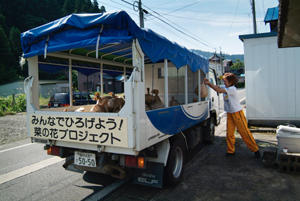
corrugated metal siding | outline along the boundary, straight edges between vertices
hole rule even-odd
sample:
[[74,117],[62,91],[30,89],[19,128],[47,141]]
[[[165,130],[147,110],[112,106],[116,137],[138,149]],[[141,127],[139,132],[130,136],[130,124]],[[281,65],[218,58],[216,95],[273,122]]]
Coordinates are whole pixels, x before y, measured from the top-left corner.
[[5,97],[13,94],[24,93],[24,86],[23,81],[16,81],[11,83],[5,84],[0,86],[0,96],[4,96]]
[[245,55],[246,85],[247,111],[246,115],[248,120],[255,119],[278,120],[297,120],[300,116],[300,82],[297,78],[300,74],[300,48],[291,48],[277,49],[277,37],[271,37],[248,39],[244,39]]

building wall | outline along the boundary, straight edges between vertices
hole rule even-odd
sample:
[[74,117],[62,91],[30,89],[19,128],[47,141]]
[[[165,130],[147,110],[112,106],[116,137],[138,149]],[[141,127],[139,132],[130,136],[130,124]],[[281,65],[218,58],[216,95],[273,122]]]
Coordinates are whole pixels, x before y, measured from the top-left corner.
[[5,84],[0,86],[0,96],[6,97],[7,96],[14,94],[24,93],[24,82],[22,81],[16,81],[16,82]]
[[220,77],[220,75],[223,75],[222,70],[221,64],[219,60],[217,62],[213,61],[209,61],[209,64],[212,65],[216,72],[217,77]]
[[[83,74],[79,72],[78,73],[78,90],[82,92],[85,91],[96,91],[97,89],[97,83],[100,83],[100,79],[99,77],[100,71],[99,73],[95,73],[91,75],[88,76],[88,77]],[[88,88],[88,89],[84,86],[87,82],[92,84],[93,85]]]
[[[69,92],[69,86],[68,81],[40,81],[39,88],[39,92],[42,97],[46,98],[50,97],[57,92]],[[0,96],[8,96],[14,94],[25,93],[24,90],[24,82],[22,81],[15,81],[15,82],[7,84],[1,85],[0,88]],[[58,82],[66,82],[64,83],[56,83]]]
[[57,91],[58,93],[58,91],[57,87],[55,83],[51,84],[47,84],[39,85],[39,92],[42,97],[46,98],[50,97],[56,93]]
[[246,103],[247,111],[246,115],[249,125],[267,125],[274,126],[286,123],[292,123],[300,127],[300,79],[296,77],[300,75],[300,69],[299,65],[300,61],[300,48],[283,48],[279,49],[277,46],[277,36],[268,37],[244,39],[245,61],[246,91]]
[[[123,93],[124,91],[124,86],[123,82],[119,81],[117,81],[113,82],[113,79],[107,79],[103,78],[104,87],[104,93],[114,92],[115,93]],[[89,93],[91,91],[97,91],[97,86],[99,86],[99,93],[101,90],[101,86],[98,84],[101,82],[100,79],[100,73],[95,73],[89,76],[88,77],[88,83],[92,84],[91,85],[88,89]],[[79,72],[78,71],[78,90],[82,92],[85,91],[87,91],[86,87],[84,86],[87,81],[87,76]]]
[[39,87],[39,91],[41,96],[45,98],[49,98],[50,97],[56,93],[69,93],[69,83],[50,83],[48,84],[40,84]]

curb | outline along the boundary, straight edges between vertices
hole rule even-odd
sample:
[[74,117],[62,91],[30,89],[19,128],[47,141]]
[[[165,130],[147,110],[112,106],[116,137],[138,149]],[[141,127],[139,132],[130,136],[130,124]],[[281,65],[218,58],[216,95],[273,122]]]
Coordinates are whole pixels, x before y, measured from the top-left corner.
[[248,130],[252,133],[258,132],[256,133],[268,133],[266,132],[276,133],[276,130],[278,129],[274,128],[259,128],[255,129],[250,129]]

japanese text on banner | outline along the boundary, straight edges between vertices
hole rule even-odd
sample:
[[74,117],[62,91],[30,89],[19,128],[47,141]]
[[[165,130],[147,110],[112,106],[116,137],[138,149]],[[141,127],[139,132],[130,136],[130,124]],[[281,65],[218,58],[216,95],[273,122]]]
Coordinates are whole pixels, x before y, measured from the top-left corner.
[[74,141],[83,143],[103,145],[116,146],[127,147],[128,142],[127,133],[127,118],[115,117],[85,117],[57,115],[30,115],[30,136],[36,138],[69,141]]

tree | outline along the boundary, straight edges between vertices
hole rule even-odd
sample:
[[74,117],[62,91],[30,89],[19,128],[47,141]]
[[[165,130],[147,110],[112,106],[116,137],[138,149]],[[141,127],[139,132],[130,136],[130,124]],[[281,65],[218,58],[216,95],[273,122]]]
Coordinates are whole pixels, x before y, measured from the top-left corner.
[[11,52],[11,48],[8,40],[4,31],[4,30],[0,24],[0,26],[0,69],[0,84],[4,84],[5,83],[10,82],[17,78],[18,76],[14,68],[12,68],[14,62],[13,57]]
[[85,4],[85,0],[76,0],[75,3],[75,12],[78,13],[82,13],[83,11],[84,8],[85,10],[84,6]]
[[16,28],[13,26],[11,29],[9,37],[9,40],[11,51],[13,58],[13,64],[12,68],[15,68],[17,73],[20,75],[23,74],[20,67],[19,66],[19,59],[22,54],[22,51],[20,39],[20,31]]
[[236,59],[236,62],[232,64],[234,65],[231,66],[231,70],[236,70],[240,68],[244,68],[244,61],[240,61],[239,59]]
[[93,0],[93,4],[92,8],[91,13],[99,13],[100,12],[99,5],[97,1],[98,0]]
[[1,25],[5,24],[6,19],[4,15],[2,13],[1,4],[0,6],[0,23]]
[[[19,58],[22,54],[22,51],[20,39],[20,33],[60,18],[75,12],[84,13],[92,13],[105,12],[105,7],[102,5],[100,10],[97,0],[20,0],[15,0],[11,1],[5,0],[0,0],[0,84],[2,84],[16,80],[19,78],[23,78],[27,77],[28,66],[27,62],[21,69],[19,65]],[[40,78],[56,79],[60,77],[61,73],[50,75],[46,72],[42,72]]]
[[101,14],[102,13],[106,12],[106,10],[104,6],[102,5],[100,9]]
[[73,0],[65,0],[65,2],[62,11],[63,9],[64,14],[66,15],[73,14],[71,13],[75,12],[75,1]]

